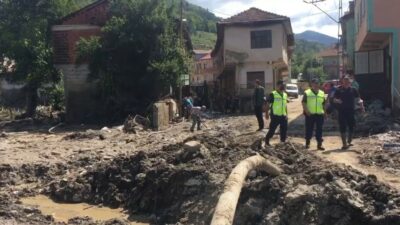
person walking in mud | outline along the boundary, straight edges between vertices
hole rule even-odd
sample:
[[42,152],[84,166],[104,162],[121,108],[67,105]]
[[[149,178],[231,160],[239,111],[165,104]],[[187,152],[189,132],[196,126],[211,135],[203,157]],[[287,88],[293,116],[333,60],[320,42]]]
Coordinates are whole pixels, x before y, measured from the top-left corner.
[[310,149],[310,143],[314,130],[315,126],[315,135],[317,142],[317,148],[322,151],[326,149],[323,146],[323,127],[325,116],[325,94],[320,88],[319,80],[315,78],[310,82],[311,88],[305,91],[302,102],[304,112],[305,116],[305,137],[306,143],[305,145],[306,149]]
[[265,94],[264,89],[261,85],[261,83],[258,79],[254,82],[256,83],[256,87],[254,91],[254,97],[253,95],[254,101],[254,108],[256,117],[259,125],[259,129],[256,131],[262,131],[264,128],[263,109],[264,104],[265,102],[265,98],[264,100]]
[[285,142],[287,137],[288,117],[287,118],[288,113],[287,106],[288,100],[288,96],[285,90],[285,85],[283,81],[278,81],[276,90],[273,91],[269,96],[267,100],[266,107],[266,112],[265,117],[267,121],[271,118],[268,132],[265,140],[267,146],[270,146],[270,140],[273,136],[278,126],[280,126],[280,141]]
[[359,104],[360,107],[363,113],[365,110],[358,91],[356,88],[352,87],[352,82],[350,76],[345,76],[341,87],[337,89],[334,95],[334,100],[333,100],[337,107],[338,113],[339,128],[340,130],[342,142],[342,149],[347,151],[352,144],[354,129],[356,124],[355,117],[355,104]]
[[203,113],[206,109],[206,107],[204,106],[200,107],[192,107],[191,109],[192,125],[190,129],[191,132],[194,132],[194,130],[197,123],[197,130],[201,130],[201,120]]

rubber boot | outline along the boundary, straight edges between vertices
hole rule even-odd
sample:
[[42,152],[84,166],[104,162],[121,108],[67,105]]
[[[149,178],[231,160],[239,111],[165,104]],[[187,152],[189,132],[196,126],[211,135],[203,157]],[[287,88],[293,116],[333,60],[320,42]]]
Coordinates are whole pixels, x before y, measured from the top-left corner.
[[270,139],[266,138],[265,141],[265,145],[267,146],[271,146],[270,141]]
[[342,133],[341,136],[343,147],[342,145],[342,150],[346,150],[350,147],[347,145],[346,134],[344,133]]
[[322,146],[322,142],[318,142],[317,149],[321,151],[324,151],[326,149]]
[[353,134],[354,133],[350,132],[348,134],[348,140],[347,138],[348,142],[348,146],[353,146],[352,142],[353,138]]
[[305,148],[308,149],[310,148],[310,140],[306,140]]

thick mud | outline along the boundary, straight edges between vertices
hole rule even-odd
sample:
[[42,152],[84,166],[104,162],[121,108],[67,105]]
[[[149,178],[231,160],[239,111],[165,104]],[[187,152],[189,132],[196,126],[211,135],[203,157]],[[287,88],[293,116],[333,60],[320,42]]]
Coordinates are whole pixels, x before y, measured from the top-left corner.
[[[160,149],[150,149],[131,154],[123,154],[106,160],[93,152],[79,152],[69,161],[63,163],[47,165],[41,164],[24,165],[20,167],[5,165],[0,166],[0,224],[4,221],[17,224],[62,224],[50,216],[44,216],[37,208],[23,205],[20,199],[41,193],[47,195],[57,202],[68,203],[84,203],[115,208],[123,208],[131,215],[147,215],[151,224],[209,224],[218,199],[223,189],[225,180],[233,168],[242,160],[256,154],[262,155],[282,168],[284,172],[281,176],[271,177],[261,172],[251,171],[241,194],[234,224],[297,225],[400,225],[400,194],[381,183],[373,176],[366,176],[349,167],[336,165],[325,161],[298,145],[289,143],[277,145],[273,148],[263,148],[256,134],[239,137],[226,129],[192,137],[180,143],[166,146]],[[69,220],[67,224],[129,224],[129,221],[121,219],[100,222],[87,218],[74,218]],[[199,147],[185,148],[184,144],[190,141],[199,142]]]

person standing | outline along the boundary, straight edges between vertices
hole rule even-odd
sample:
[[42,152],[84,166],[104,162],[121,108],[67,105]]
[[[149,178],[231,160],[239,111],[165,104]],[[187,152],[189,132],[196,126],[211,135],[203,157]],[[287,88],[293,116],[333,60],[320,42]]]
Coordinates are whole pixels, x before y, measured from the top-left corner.
[[320,90],[319,80],[314,78],[311,82],[311,88],[305,91],[302,102],[304,112],[305,116],[305,125],[306,129],[305,133],[306,147],[308,150],[310,147],[310,143],[313,133],[315,127],[316,127],[315,131],[315,135],[317,142],[317,146],[318,150],[326,150],[322,145],[323,141],[323,128],[325,113],[325,95],[324,91]]
[[254,91],[254,104],[255,114],[258,121],[259,127],[258,131],[260,131],[264,129],[263,109],[263,108],[265,101],[264,97],[265,94],[264,89],[261,85],[261,83],[258,79],[254,82],[256,83],[256,87]]
[[[334,97],[334,102],[337,106],[338,114],[339,127],[341,135],[342,143],[343,144],[342,149],[345,150],[349,148],[352,144],[354,128],[356,124],[355,117],[355,103],[359,104],[362,111],[365,112],[364,107],[359,94],[358,90],[352,86],[351,78],[347,75],[343,80],[342,86],[336,90]],[[347,137],[346,132],[348,128]]]
[[268,132],[266,136],[266,145],[270,147],[270,140],[273,136],[278,126],[280,126],[280,138],[281,142],[285,142],[287,137],[288,117],[287,118],[288,112],[287,108],[288,96],[285,90],[285,85],[283,81],[278,81],[276,90],[273,91],[269,96],[267,100],[265,118],[267,120],[271,119]]

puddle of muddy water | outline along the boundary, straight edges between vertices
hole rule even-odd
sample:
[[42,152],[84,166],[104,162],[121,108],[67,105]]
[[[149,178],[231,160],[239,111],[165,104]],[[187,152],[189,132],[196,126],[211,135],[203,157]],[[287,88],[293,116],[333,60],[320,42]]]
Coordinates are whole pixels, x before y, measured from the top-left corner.
[[[33,206],[37,206],[41,212],[45,215],[52,215],[56,222],[68,222],[69,219],[76,217],[83,217],[87,216],[95,220],[100,221],[104,221],[116,218],[128,219],[128,215],[123,212],[123,209],[111,209],[111,208],[95,206],[83,203],[79,204],[72,204],[56,203],[46,196],[42,195],[38,195],[38,196],[21,199],[21,201],[24,205]],[[129,219],[131,225],[148,225],[149,223],[140,221],[146,221],[145,217],[138,216],[134,216],[134,219]]]

